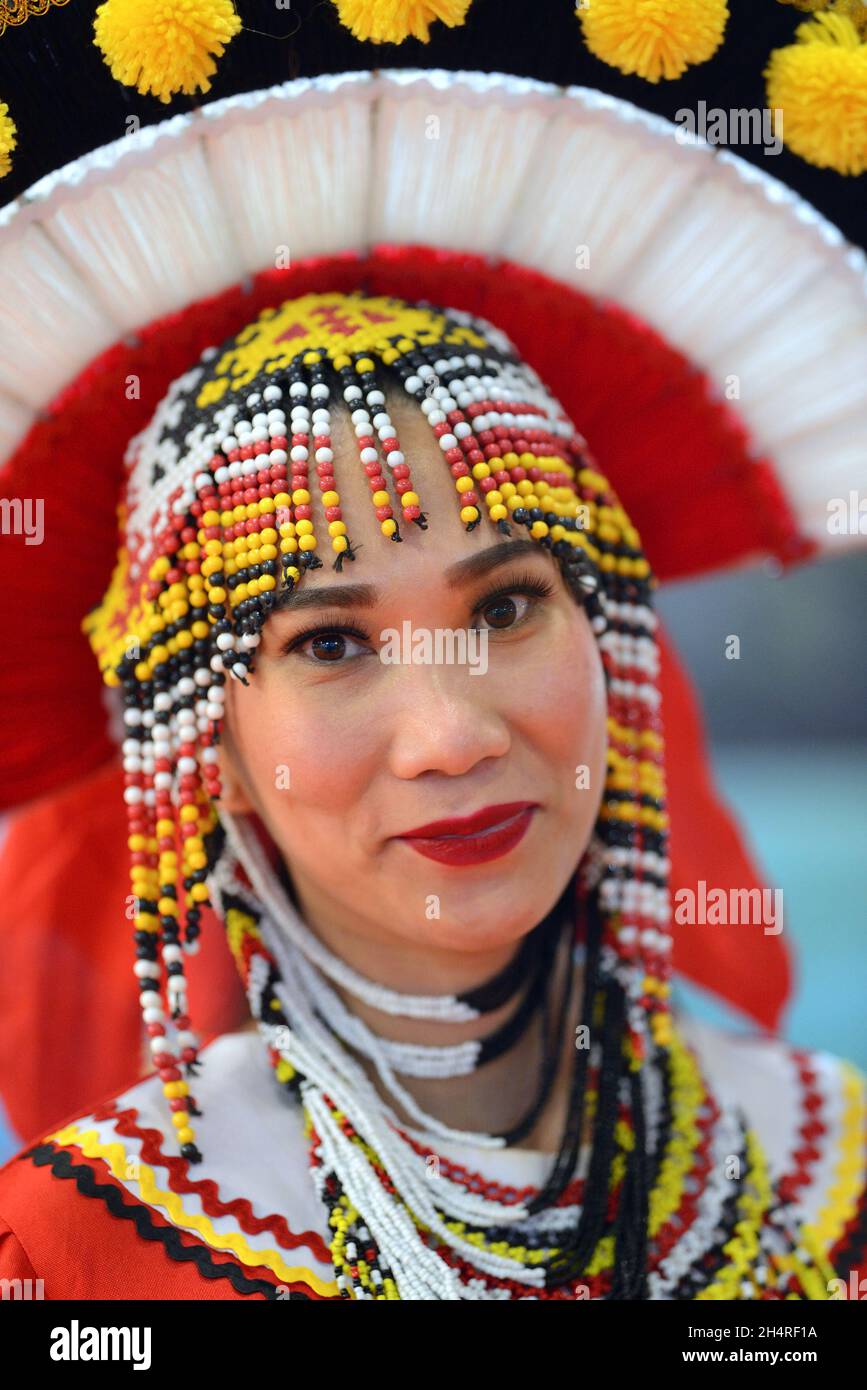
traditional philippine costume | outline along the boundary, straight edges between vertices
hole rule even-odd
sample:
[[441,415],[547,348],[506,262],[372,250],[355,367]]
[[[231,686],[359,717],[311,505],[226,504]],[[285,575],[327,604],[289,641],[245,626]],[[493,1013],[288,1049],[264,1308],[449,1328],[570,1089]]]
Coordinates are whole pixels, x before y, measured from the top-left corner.
[[[33,645],[56,633],[64,710],[49,726],[43,682],[28,711],[26,671],[17,687],[20,738],[8,761],[13,802],[58,788],[57,768],[33,766],[29,735],[66,749],[65,783],[120,751],[133,960],[149,1073],[42,1128],[0,1173],[0,1275],[42,1279],[48,1298],[823,1300],[867,1268],[867,1081],[849,1063],[768,1037],[739,1038],[673,1014],[670,833],[655,587],[663,579],[768,555],[788,563],[833,545],[825,503],[853,481],[850,429],[864,429],[856,331],[867,322],[863,260],[809,207],[735,158],[674,141],[671,126],[603,94],[486,74],[406,71],[344,74],[242,94],[138,132],[56,171],[1,214],[0,321],[33,314],[0,364],[7,492],[21,497],[61,475],[70,519],[3,569]],[[409,995],[386,988],[334,956],[300,916],[285,867],[257,819],[221,810],[218,752],[227,682],[255,680],[258,637],[275,603],[321,565],[364,573],[376,556],[353,549],[353,521],[341,499],[341,470],[363,469],[384,544],[435,544],[438,523],[393,422],[394,399],[416,402],[454,480],[455,507],[466,531],[530,539],[550,552],[598,640],[608,691],[607,779],[594,835],[560,899],[499,976],[465,995]],[[541,1016],[544,1055],[534,1104],[502,1134],[459,1130],[425,1113],[401,1078],[463,1076],[500,1055]],[[187,987],[187,963],[221,924],[256,1030],[228,1028],[204,1043]],[[584,967],[580,1019],[591,1043],[573,1050],[567,1127],[554,1155],[519,1147],[550,1093],[576,972],[552,986],[562,957]],[[345,994],[387,1014],[433,1022],[472,1021],[516,998],[510,1021],[475,1043],[446,1046],[389,1042],[350,1010]],[[624,217],[611,171],[641,167],[643,221]],[[112,722],[79,669],[82,630],[96,657]],[[331,443],[334,411],[350,414],[358,458],[338,457]],[[749,384],[740,415],[712,386],[724,370]],[[824,325],[835,351],[818,358],[812,325]],[[288,238],[290,263],[270,268]]]

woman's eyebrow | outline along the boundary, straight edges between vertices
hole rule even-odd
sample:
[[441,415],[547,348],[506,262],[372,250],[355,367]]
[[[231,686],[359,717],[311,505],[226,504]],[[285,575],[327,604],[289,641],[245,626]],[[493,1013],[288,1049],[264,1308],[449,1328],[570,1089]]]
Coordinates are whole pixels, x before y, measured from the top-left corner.
[[[308,610],[312,608],[336,607],[344,609],[375,606],[382,594],[374,585],[361,583],[295,590],[281,589],[276,595],[270,612]],[[544,552],[538,541],[521,539],[503,541],[485,548],[477,554],[456,562],[446,569],[443,576],[449,589],[460,587],[469,581],[481,578],[515,559]]]

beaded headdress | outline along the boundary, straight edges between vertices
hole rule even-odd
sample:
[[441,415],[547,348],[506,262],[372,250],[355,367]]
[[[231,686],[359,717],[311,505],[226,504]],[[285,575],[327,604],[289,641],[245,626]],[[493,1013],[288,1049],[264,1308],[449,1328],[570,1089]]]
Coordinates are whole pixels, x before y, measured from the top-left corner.
[[[651,572],[637,533],[560,405],[499,329],[473,315],[378,295],[314,293],[267,310],[222,347],[207,348],[196,365],[173,384],[148,425],[129,445],[119,516],[122,542],[109,590],[83,622],[107,684],[123,691],[123,751],[138,978],[143,1016],[183,1155],[196,1162],[195,1102],[181,1068],[194,1075],[198,1048],[186,1006],[184,955],[196,950],[201,915],[227,844],[215,803],[221,793],[217,752],[227,679],[254,679],[256,645],[279,587],[299,585],[329,550],[335,570],[353,561],[352,524],[340,505],[340,468],[363,468],[384,542],[400,542],[407,526],[435,531],[388,410],[391,391],[401,389],[423,412],[454,480],[456,506],[467,531],[489,524],[506,536],[524,531],[554,556],[575,599],[584,604],[601,649],[608,689],[608,772],[596,830],[578,891],[593,895],[601,918],[597,977],[622,993],[622,1038],[626,1070],[638,1073],[650,1047],[667,1043],[668,968],[666,827]],[[359,458],[336,460],[330,437],[335,406],[350,412]],[[238,947],[238,898],[222,898],[231,937],[250,986],[250,958]]]

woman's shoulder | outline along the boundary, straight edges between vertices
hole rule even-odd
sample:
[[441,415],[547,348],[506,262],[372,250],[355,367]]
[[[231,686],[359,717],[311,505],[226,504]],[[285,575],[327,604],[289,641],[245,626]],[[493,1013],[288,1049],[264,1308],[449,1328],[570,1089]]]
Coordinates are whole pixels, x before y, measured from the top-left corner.
[[201,1068],[192,1087],[201,1114],[194,1119],[202,1163],[192,1165],[180,1156],[158,1076],[151,1075],[28,1143],[0,1169],[0,1278],[41,1290],[32,1296],[48,1298],[328,1298],[338,1296],[328,1246],[328,1217],[310,1182],[301,1116],[296,1104],[276,1083],[259,1037],[243,1030],[216,1038],[200,1052]]
[[763,1148],[775,1188],[800,1227],[816,1239],[837,1270],[861,1267],[867,1256],[867,1076],[858,1066],[828,1051],[800,1048],[774,1035],[733,1033],[695,1018],[677,1018],[678,1033],[695,1054],[716,1099],[738,1107]]

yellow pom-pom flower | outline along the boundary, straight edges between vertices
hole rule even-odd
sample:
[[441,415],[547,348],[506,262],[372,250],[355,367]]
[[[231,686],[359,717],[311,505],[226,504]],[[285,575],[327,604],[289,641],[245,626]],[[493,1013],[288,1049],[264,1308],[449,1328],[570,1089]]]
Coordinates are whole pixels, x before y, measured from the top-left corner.
[[216,70],[215,57],[221,56],[226,45],[241,28],[241,21],[229,0],[106,0],[97,8],[94,24],[94,40],[116,80],[135,89],[142,95],[154,95],[164,104],[179,92],[189,95],[210,90],[210,78]]
[[17,146],[17,129],[9,113],[9,106],[4,102],[0,102],[0,177],[4,176],[11,170],[11,151]]
[[575,11],[581,21],[586,45],[595,56],[627,75],[637,75],[652,83],[679,78],[690,65],[705,62],[713,56],[722,41],[729,12],[726,0],[582,0]]
[[817,167],[833,169],[842,174],[857,175],[867,170],[867,43],[862,42],[853,23],[842,14],[825,13],[797,26],[795,43],[772,52],[765,74],[767,81],[767,103],[774,112],[782,112],[781,121],[774,118],[784,142],[791,151]]
[[358,40],[397,44],[412,36],[425,43],[429,41],[429,25],[438,20],[451,28],[464,24],[471,0],[335,0],[340,20]]

